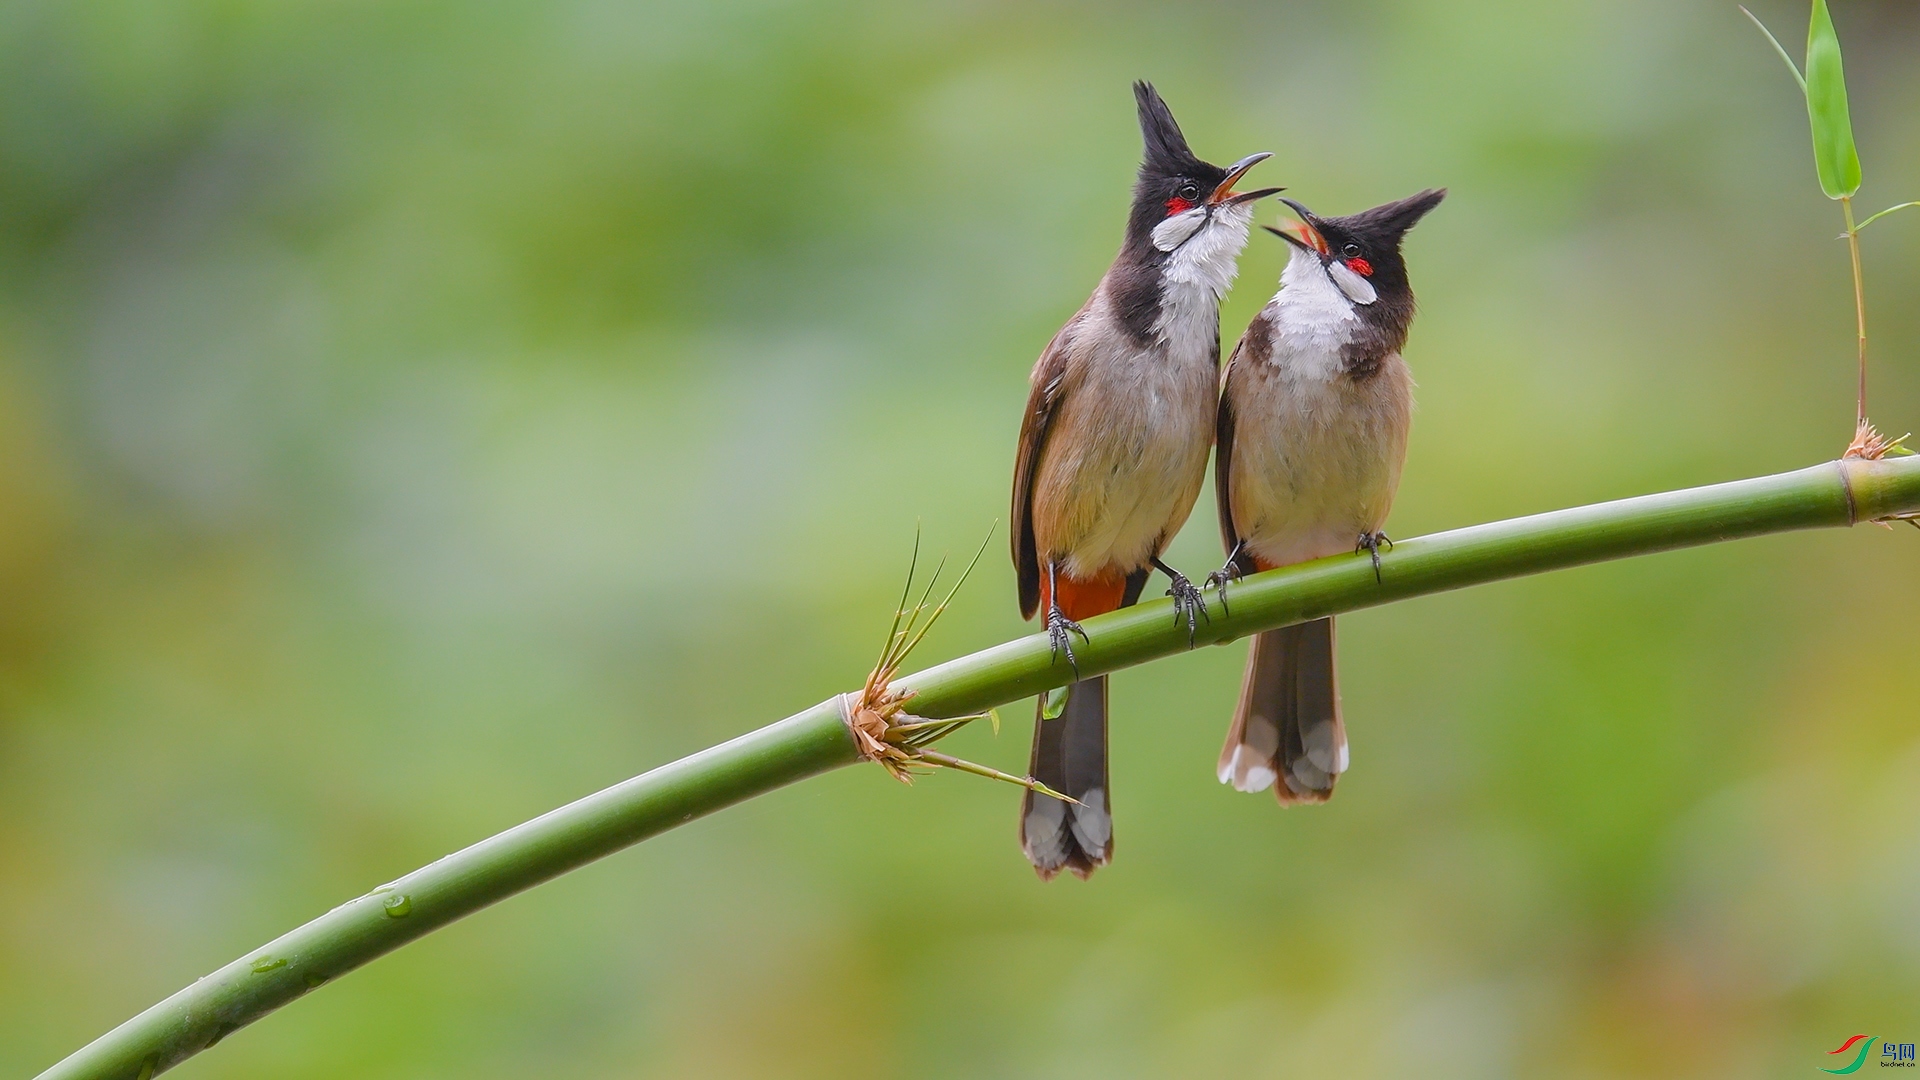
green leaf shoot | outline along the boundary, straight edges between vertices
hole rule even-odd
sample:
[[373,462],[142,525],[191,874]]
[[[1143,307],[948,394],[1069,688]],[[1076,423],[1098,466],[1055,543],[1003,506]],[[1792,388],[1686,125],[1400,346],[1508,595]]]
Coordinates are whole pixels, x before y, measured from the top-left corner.
[[1881,218],[1900,210],[1915,207],[1920,207],[1920,202],[1907,202],[1889,208],[1872,215],[1860,223],[1855,229],[1856,233]]
[[1794,60],[1767,27],[1749,10],[1743,5],[1739,9],[1763,33],[1786,65],[1804,95],[1807,89],[1806,81]]
[[1861,186],[1861,168],[1852,132],[1841,52],[1826,0],[1813,0],[1806,57],[1805,86],[1817,170],[1823,191],[1831,199],[1850,198]]

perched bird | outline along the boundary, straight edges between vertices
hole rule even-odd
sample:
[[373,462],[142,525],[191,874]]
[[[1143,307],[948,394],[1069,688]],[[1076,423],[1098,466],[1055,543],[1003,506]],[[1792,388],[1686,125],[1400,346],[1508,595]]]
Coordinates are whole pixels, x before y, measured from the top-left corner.
[[[1223,589],[1234,576],[1360,549],[1372,554],[1377,575],[1383,527],[1402,474],[1413,407],[1411,374],[1401,355],[1416,308],[1401,250],[1404,235],[1446,196],[1440,188],[1345,217],[1322,218],[1289,199],[1300,220],[1298,235],[1270,228],[1294,247],[1277,292],[1246,330],[1228,361],[1217,417],[1216,491],[1227,565],[1216,577]],[[1250,649],[1235,716],[1218,764],[1218,779],[1250,793],[1272,785],[1281,804],[1326,801],[1349,760],[1336,679],[1333,618],[1329,617],[1257,635]]]
[[[1086,636],[1076,621],[1135,603],[1154,567],[1170,576],[1177,619],[1205,612],[1198,588],[1159,558],[1189,515],[1201,488],[1214,427],[1219,355],[1218,303],[1235,275],[1253,217],[1253,201],[1281,189],[1234,193],[1235,181],[1269,154],[1254,154],[1222,169],[1194,156],[1167,105],[1147,82],[1134,86],[1144,150],[1121,250],[1090,298],[1049,343],[1035,366],[1019,439],[1012,498],[1012,550],[1024,618],[1042,610],[1055,653],[1073,663],[1072,635]],[[1111,858],[1113,838],[1108,789],[1106,678],[1096,677],[1071,683],[1064,704],[1043,698],[1036,719],[1031,776],[1079,802],[1072,804],[1028,791],[1021,817],[1022,847],[1043,880],[1067,868],[1083,878]]]

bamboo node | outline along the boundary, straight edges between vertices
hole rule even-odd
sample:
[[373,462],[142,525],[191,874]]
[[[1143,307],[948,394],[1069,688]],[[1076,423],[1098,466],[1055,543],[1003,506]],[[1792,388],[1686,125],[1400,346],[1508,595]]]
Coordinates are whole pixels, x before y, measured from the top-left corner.
[[[1889,440],[1870,423],[1863,419],[1858,424],[1855,436],[1841,460],[1877,461],[1889,457],[1914,456],[1914,451],[1903,444],[1911,437],[1910,433]],[[1920,512],[1905,512],[1872,519],[1873,523],[1891,529],[1894,522],[1904,522],[1920,529]],[[1854,523],[1852,486],[1850,482],[1847,487],[1849,502],[1849,525]]]
[[861,692],[840,694],[841,711],[862,757],[881,766],[897,780],[910,784],[917,765],[916,757],[906,744],[894,721],[895,717],[902,716],[904,703],[912,693],[897,693],[885,686],[876,687],[871,677]]

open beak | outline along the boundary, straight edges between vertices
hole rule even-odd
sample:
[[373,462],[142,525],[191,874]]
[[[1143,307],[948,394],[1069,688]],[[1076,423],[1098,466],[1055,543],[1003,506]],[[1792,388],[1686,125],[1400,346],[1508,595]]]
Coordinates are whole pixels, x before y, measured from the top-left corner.
[[1310,244],[1303,240],[1287,229],[1262,225],[1264,229],[1295,247],[1317,256],[1321,253]]
[[1267,151],[1251,155],[1236,162],[1228,168],[1228,175],[1215,189],[1208,201],[1210,206],[1232,205],[1259,199],[1280,192],[1285,188],[1271,188],[1242,193],[1233,192],[1233,185],[1255,165],[1271,156]]
[[1281,228],[1268,229],[1296,246],[1312,252],[1325,260],[1331,255],[1330,249],[1318,228],[1319,218],[1294,199],[1281,199],[1302,219],[1298,222],[1283,222]]
[[1315,256],[1319,261],[1332,284],[1354,305],[1370,305],[1378,301],[1380,295],[1367,278],[1372,272],[1356,261],[1352,264],[1335,258],[1323,233],[1321,219],[1294,200],[1286,199],[1285,203],[1299,215],[1302,221],[1283,223],[1283,228],[1268,229],[1296,247]]

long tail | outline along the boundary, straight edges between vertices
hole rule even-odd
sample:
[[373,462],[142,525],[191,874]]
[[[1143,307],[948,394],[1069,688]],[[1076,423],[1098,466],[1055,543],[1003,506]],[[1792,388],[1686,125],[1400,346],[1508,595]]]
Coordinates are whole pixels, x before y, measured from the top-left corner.
[[1035,779],[1081,802],[1078,806],[1029,791],[1022,803],[1021,836],[1022,848],[1042,880],[1051,879],[1064,868],[1084,879],[1112,858],[1113,834],[1108,797],[1108,716],[1106,676],[1100,676],[1070,684],[1063,711],[1053,719],[1045,719],[1046,698],[1042,696],[1036,718],[1030,772]]
[[1218,764],[1219,779],[1241,791],[1257,792],[1272,785],[1281,804],[1323,802],[1330,798],[1339,774],[1346,770],[1349,758],[1336,681],[1333,618],[1328,618],[1258,634],[1251,645],[1236,713]]

